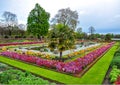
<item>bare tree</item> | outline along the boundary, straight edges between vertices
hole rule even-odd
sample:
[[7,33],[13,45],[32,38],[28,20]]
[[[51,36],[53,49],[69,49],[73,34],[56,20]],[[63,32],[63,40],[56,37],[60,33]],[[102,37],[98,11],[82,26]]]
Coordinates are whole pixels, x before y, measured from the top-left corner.
[[96,37],[94,36],[95,28],[92,26],[89,27],[90,39],[94,39]]
[[5,25],[9,32],[10,37],[12,33],[14,27],[17,26],[18,22],[17,17],[17,15],[10,12],[5,11],[2,16],[3,16],[4,20],[3,21]]
[[90,34],[94,34],[95,30],[96,29],[92,26],[89,27],[89,32]]
[[27,25],[21,24],[19,24],[18,27],[19,29],[24,30],[25,30],[26,26]]
[[50,21],[54,24],[59,23],[66,25],[67,25],[74,30],[75,30],[75,29],[77,25],[78,22],[79,24],[78,19],[78,15],[77,11],[73,11],[69,8],[65,8],[67,9],[60,9],[53,19]]

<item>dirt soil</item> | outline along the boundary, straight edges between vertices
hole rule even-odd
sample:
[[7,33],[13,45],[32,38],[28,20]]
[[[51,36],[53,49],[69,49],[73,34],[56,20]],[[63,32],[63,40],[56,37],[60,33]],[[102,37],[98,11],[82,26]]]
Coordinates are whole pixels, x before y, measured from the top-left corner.
[[105,85],[110,85],[111,84],[109,79],[109,75],[112,69],[112,68],[109,67],[109,68],[105,76],[104,80],[102,84]]

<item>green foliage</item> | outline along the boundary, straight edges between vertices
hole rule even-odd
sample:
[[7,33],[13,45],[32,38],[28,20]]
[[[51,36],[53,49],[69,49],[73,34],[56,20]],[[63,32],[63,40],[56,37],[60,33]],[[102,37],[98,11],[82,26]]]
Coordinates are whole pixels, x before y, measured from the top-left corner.
[[120,52],[116,52],[115,55],[116,56],[120,56]]
[[23,72],[19,70],[8,70],[4,71],[4,72],[0,74],[0,83],[3,84],[48,84],[51,83],[46,80],[44,80],[31,74],[30,72]]
[[118,50],[115,52],[114,56],[120,56],[120,47],[118,45]]
[[82,32],[82,28],[80,26],[78,29],[77,27],[76,38],[79,39],[83,39],[84,38],[85,40],[86,34],[87,33]]
[[120,74],[120,70],[116,68],[118,67],[114,65],[112,69],[112,71],[111,71],[109,76],[110,80],[111,83],[115,82]]
[[119,68],[120,68],[120,49],[119,47],[115,53],[114,52],[114,57],[111,63],[111,67],[115,65]]
[[105,40],[108,41],[112,40],[111,39],[111,34],[106,34],[105,36]]
[[30,13],[28,17],[27,24],[27,29],[28,33],[30,33],[38,37],[39,38],[41,37],[39,36],[44,36],[48,33],[49,25],[49,21],[48,23],[50,15],[48,12],[47,12],[41,7],[40,6],[38,3],[35,5],[35,7]]
[[[62,24],[58,24],[54,26],[54,27],[50,32],[48,36],[49,40],[49,46],[51,49],[52,50],[56,49],[56,47],[59,51],[60,52],[64,51],[64,50],[73,48],[73,47],[75,43],[75,35],[74,31],[67,26],[66,26]],[[60,57],[62,56],[61,54]]]
[[114,57],[111,63],[111,67],[115,65],[119,68],[120,68],[120,56],[115,56],[117,57]]
[[0,64],[0,71],[2,71],[7,70],[13,68],[8,66],[8,65],[1,63]]

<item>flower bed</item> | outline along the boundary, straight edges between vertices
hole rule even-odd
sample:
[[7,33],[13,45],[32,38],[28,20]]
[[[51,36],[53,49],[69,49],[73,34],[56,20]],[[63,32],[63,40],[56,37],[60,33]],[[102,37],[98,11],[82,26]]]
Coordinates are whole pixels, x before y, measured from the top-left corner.
[[20,54],[13,52],[5,51],[7,52],[3,52],[0,54],[11,58],[12,58],[20,60],[31,63],[33,63],[39,66],[44,66],[50,68],[55,68],[57,71],[62,72],[70,73],[75,74],[79,73],[86,67],[91,63],[98,57],[102,55],[105,51],[111,47],[114,43],[109,43],[111,44],[108,44],[99,48],[100,49],[97,49],[94,51],[88,54],[83,57],[77,59],[71,62],[67,62],[67,63],[51,60],[48,60],[42,59],[38,57],[25,55],[26,54]]
[[114,84],[116,85],[120,85],[120,75],[115,82]]
[[81,54],[85,54],[83,53],[88,52],[99,47],[99,45],[97,46],[95,46],[87,48],[82,50],[76,51],[65,56],[71,57],[76,56]]
[[[59,58],[55,56],[55,55],[44,52],[35,51],[31,50],[23,51],[20,49],[17,50],[17,49],[14,50],[9,50],[15,52],[16,52],[20,54],[24,54],[23,53],[30,56],[34,56],[39,57],[45,59],[54,60],[58,60],[55,58]],[[99,44],[98,46],[94,46],[87,48],[77,51],[71,53],[63,56],[62,57],[65,61],[69,62],[70,61],[72,61],[78,58],[84,56],[81,54],[85,54],[85,51],[87,53],[93,50],[94,48],[94,50],[98,48],[99,47],[101,46]],[[3,49],[2,47],[3,51],[7,51],[8,50],[3,47]],[[67,60],[68,60],[68,61],[67,61]]]
[[4,46],[15,45],[22,45],[29,44],[33,44],[44,43],[41,41],[37,42],[20,42],[10,43],[0,44],[0,46]]
[[120,71],[117,67],[117,66],[114,65],[112,68],[112,71],[111,71],[109,76],[110,80],[111,83],[115,83],[116,85],[120,84]]

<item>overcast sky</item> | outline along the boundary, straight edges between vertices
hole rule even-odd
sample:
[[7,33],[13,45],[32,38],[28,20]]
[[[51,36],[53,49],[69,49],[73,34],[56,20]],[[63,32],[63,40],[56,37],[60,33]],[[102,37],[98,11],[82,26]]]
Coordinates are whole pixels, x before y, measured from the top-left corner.
[[56,14],[59,9],[64,8],[70,7],[72,9],[70,10],[75,10],[77,11],[79,15],[79,19],[80,23],[78,26],[83,28],[83,31],[88,32],[88,28],[91,26],[92,26],[96,29],[96,33],[120,33],[120,0],[0,0],[0,15],[5,11],[9,11],[16,14],[18,18],[19,22],[19,24],[22,23],[26,24],[28,15],[29,13],[34,7],[36,3],[39,3],[45,10],[51,14],[51,18],[53,18],[55,14]]

